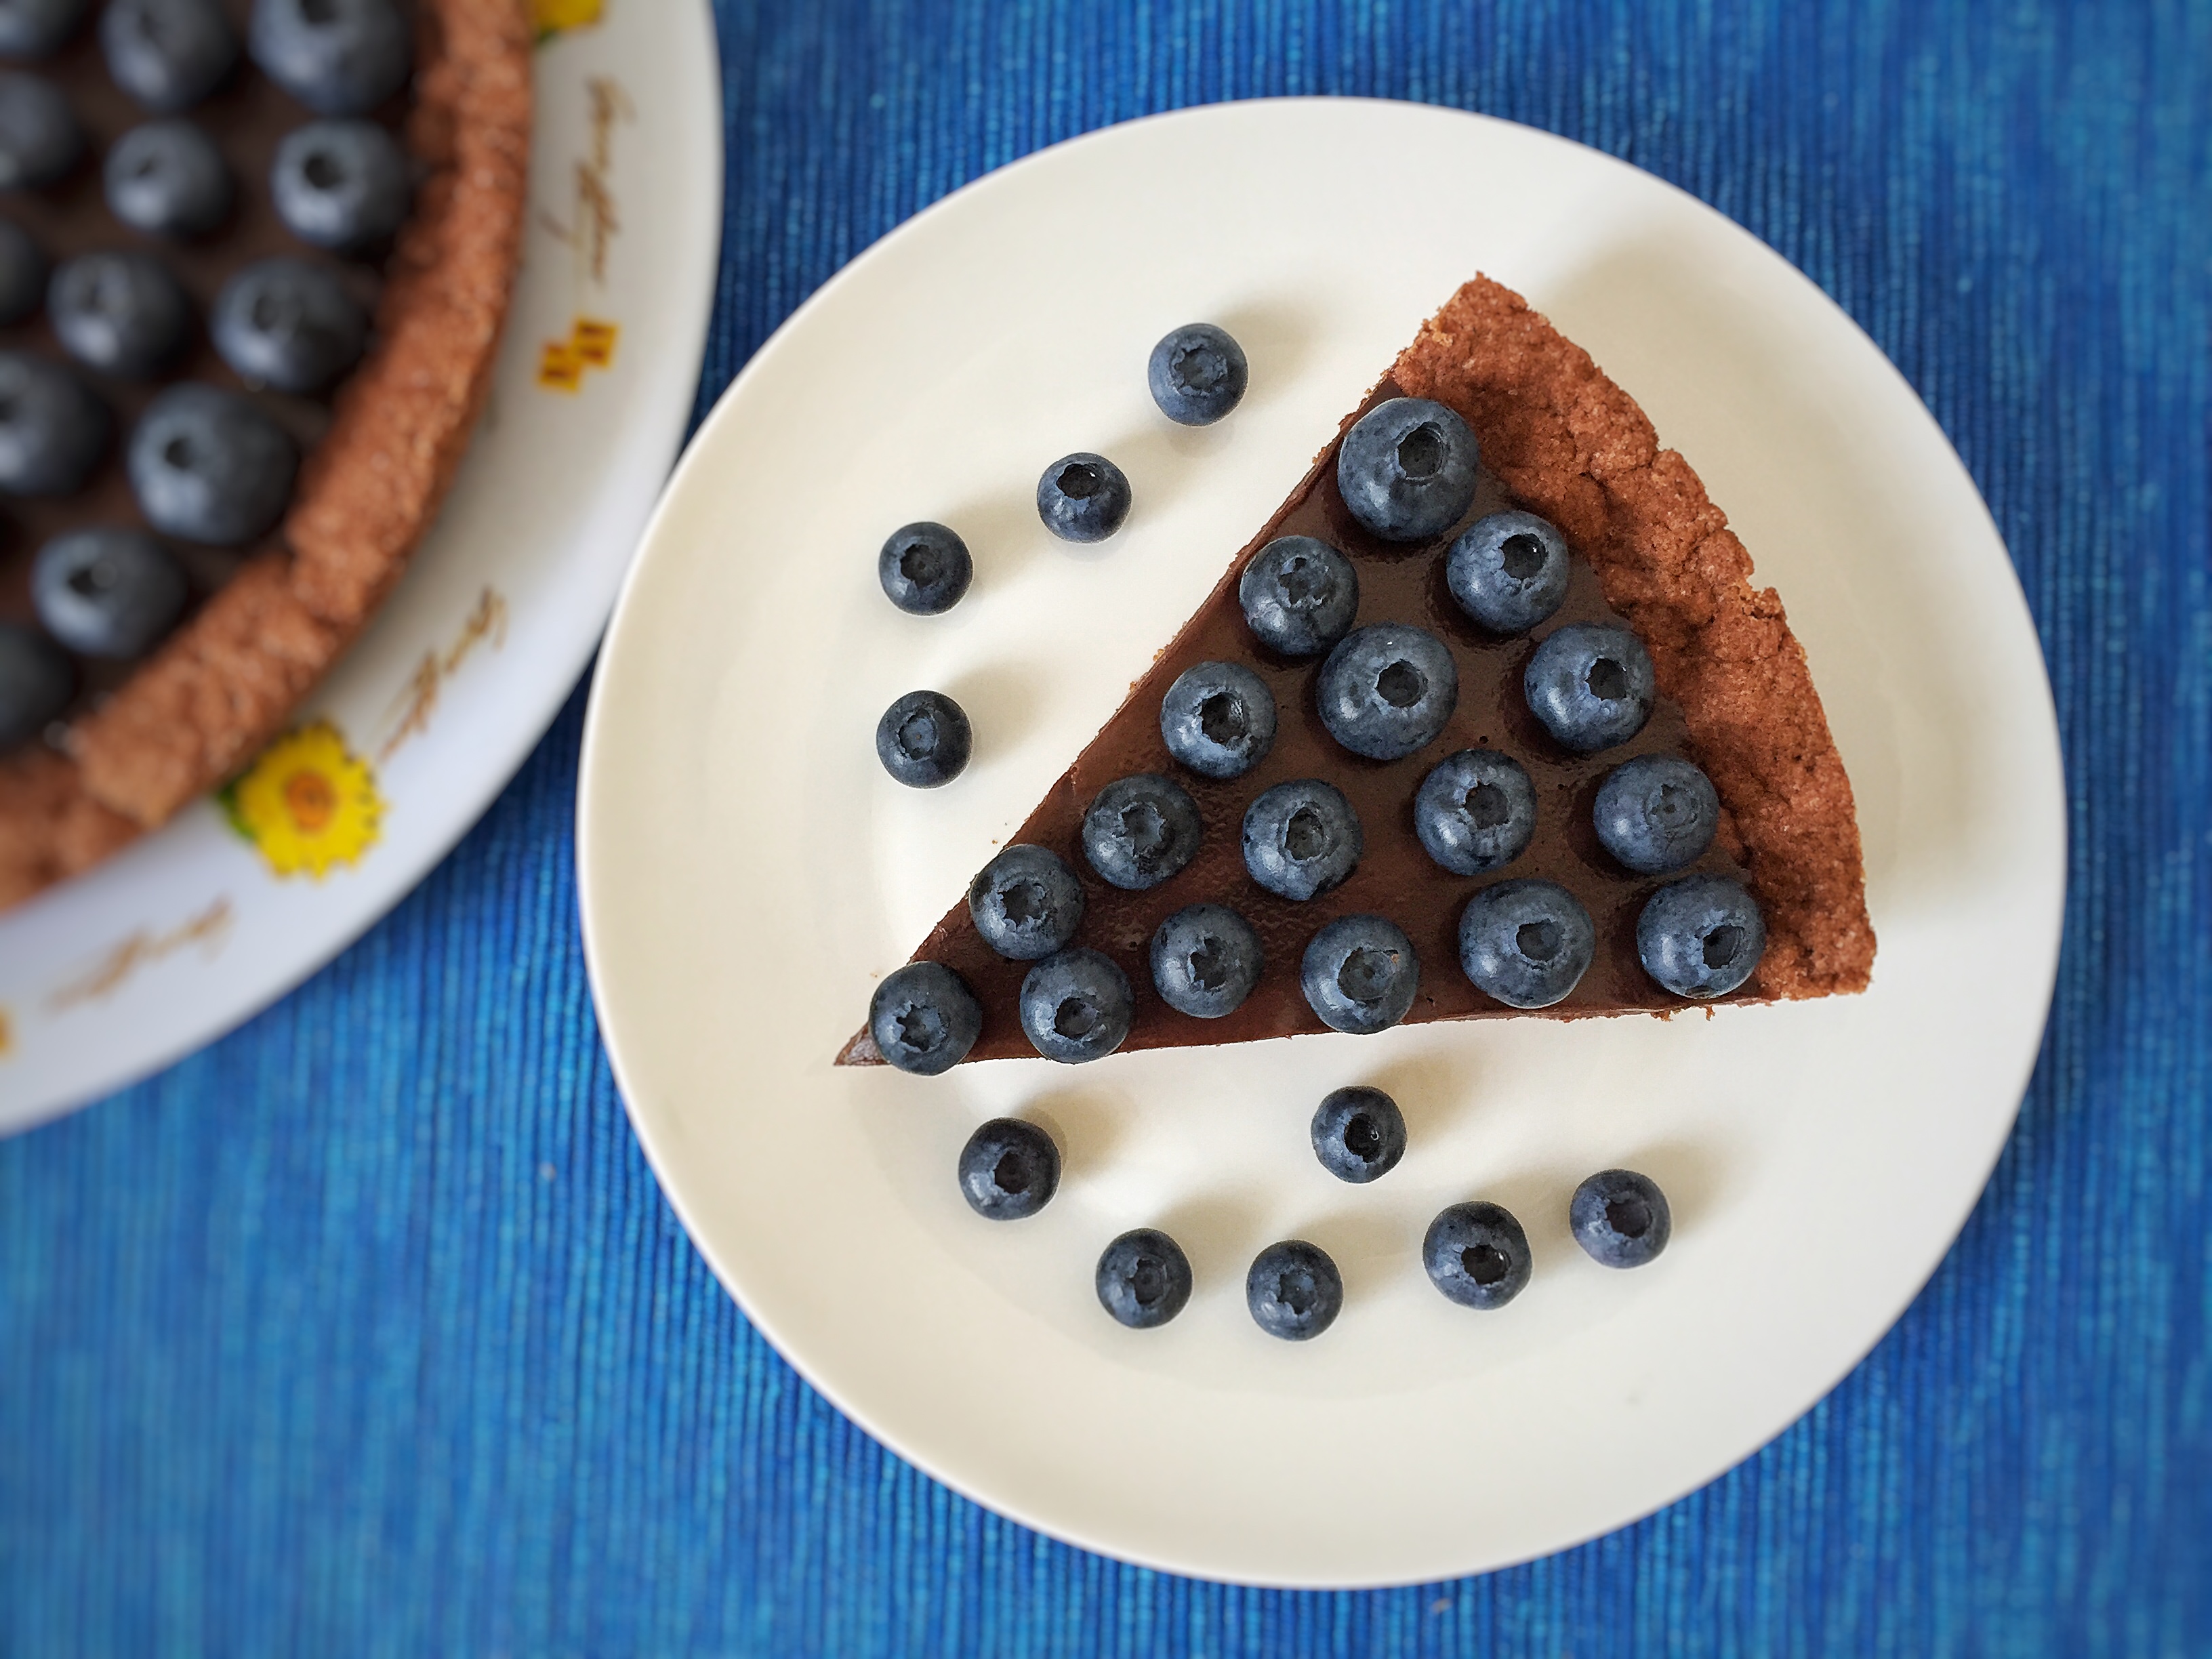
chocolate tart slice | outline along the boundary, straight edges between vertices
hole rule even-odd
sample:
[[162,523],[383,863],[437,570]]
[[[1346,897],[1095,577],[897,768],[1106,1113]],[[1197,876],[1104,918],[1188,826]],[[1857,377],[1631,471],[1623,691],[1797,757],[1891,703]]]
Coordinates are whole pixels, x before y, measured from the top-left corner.
[[[66,96],[82,137],[81,159],[58,175],[0,193],[0,217],[29,235],[50,263],[87,253],[125,253],[165,267],[194,313],[188,341],[155,374],[126,379],[81,362],[70,368],[109,409],[113,438],[78,487],[58,494],[0,496],[0,628],[34,629],[33,556],[78,528],[152,530],[185,575],[187,599],[171,632],[143,654],[118,661],[80,653],[70,664],[76,694],[43,730],[0,755],[0,908],[89,866],[223,781],[283,729],[301,702],[369,623],[437,514],[483,405],[520,259],[532,113],[531,21],[525,0],[413,0],[393,13],[413,40],[392,63],[393,92],[370,108],[335,110],[309,85],[295,96],[265,72],[250,0],[222,0],[235,63],[178,105],[118,81],[118,39],[140,25],[159,35],[162,7],[82,6],[75,32],[5,71]],[[125,465],[133,434],[149,404],[185,383],[244,398],[289,437],[301,459],[289,501],[271,529],[209,545],[150,520]],[[370,323],[364,355],[333,386],[292,392],[254,377],[216,349],[210,325],[217,297],[241,270],[275,257],[333,272]],[[307,240],[274,201],[270,169],[282,145],[319,116],[304,98],[396,138],[412,188],[404,220],[356,246]],[[159,234],[117,216],[117,155],[125,135],[159,120],[189,123],[228,170],[232,199],[217,222]],[[59,365],[70,361],[48,307],[0,327],[0,349]],[[360,10],[270,4],[319,25]]]
[[[1532,1012],[1481,990],[1462,965],[1461,918],[1478,892],[1528,878],[1566,890],[1595,926],[1595,953],[1570,992],[1532,1012],[1574,1018],[1820,997],[1864,989],[1875,953],[1852,795],[1807,665],[1774,592],[1753,586],[1751,559],[1681,456],[1662,447],[1638,405],[1516,295],[1480,276],[1452,297],[1350,416],[1291,496],[1231,562],[1223,580],[1012,839],[1053,852],[1082,883],[1082,915],[1068,947],[1103,953],[1127,975],[1133,1000],[1123,1049],[1218,1043],[1351,1028],[1320,1015],[1302,984],[1301,963],[1318,933],[1342,917],[1384,917],[1418,957],[1418,983],[1403,1023]],[[1437,735],[1396,758],[1368,759],[1338,741],[1318,706],[1323,657],[1284,657],[1257,641],[1239,594],[1247,568],[1274,541],[1291,535],[1315,538],[1347,556],[1358,577],[1357,625],[1407,623],[1443,644],[1457,674],[1457,699]],[[1364,415],[1401,397],[1434,400],[1465,421],[1480,450],[1472,503],[1447,529],[1415,541],[1380,539],[1346,507],[1337,466],[1340,447]],[[1592,754],[1566,748],[1530,708],[1524,675],[1543,641],[1577,623],[1632,631],[1648,654],[1657,690],[1640,730]],[[1656,980],[1638,947],[1638,923],[1658,892],[1700,876],[1734,884],[1754,899],[1765,944],[1747,978],[1717,998],[1678,994]],[[1493,633],[1464,611],[1447,583],[1447,551],[1468,526],[1507,509],[1534,514],[1555,528],[1570,550],[1565,594],[1556,611],[1523,634]],[[1415,795],[1440,761],[1470,750],[1511,757],[1534,787],[1534,830],[1518,855],[1474,875],[1453,873],[1426,849],[1416,829]],[[1717,825],[1703,853],[1659,874],[1637,874],[1609,853],[1593,821],[1600,787],[1625,761],[1674,756],[1701,768],[1718,798]],[[1362,850],[1349,876],[1310,899],[1288,898],[1261,884],[1246,865],[1245,815],[1264,791],[1297,779],[1328,782],[1358,813]],[[1273,696],[1277,728],[1262,759],[1233,778],[1206,777],[1176,760],[1163,734],[1162,701],[1185,671],[1211,662],[1241,665]],[[1085,816],[1107,786],[1139,774],[1170,778],[1196,805],[1201,830],[1194,855],[1158,884],[1133,890],[1103,879],[1084,853]],[[1255,984],[1231,1012],[1207,1018],[1177,1011],[1154,988],[1153,936],[1168,917],[1197,903],[1227,907],[1249,923],[1265,961]],[[914,957],[957,974],[981,1009],[969,1060],[1037,1054],[1018,1012],[1030,962],[1005,958],[985,942],[964,900],[935,927]],[[883,1064],[877,1040],[865,1026],[837,1056],[839,1064]],[[1725,928],[1704,948],[1725,952],[1741,942]]]

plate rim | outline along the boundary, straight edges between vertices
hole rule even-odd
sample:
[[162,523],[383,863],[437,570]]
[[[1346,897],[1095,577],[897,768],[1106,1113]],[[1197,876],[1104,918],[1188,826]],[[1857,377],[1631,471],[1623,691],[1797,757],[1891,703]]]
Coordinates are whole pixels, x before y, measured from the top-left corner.
[[[579,631],[576,647],[556,666],[501,695],[502,702],[538,705],[514,726],[467,789],[453,793],[436,831],[368,869],[365,879],[375,895],[336,921],[307,953],[240,998],[213,999],[221,1007],[121,1066],[0,1111],[0,1139],[27,1133],[144,1082],[240,1029],[320,972],[410,896],[484,817],[541,744],[596,657],[645,527],[662,497],[657,490],[617,581],[608,586],[597,626]],[[720,50],[713,0],[694,0],[666,14],[665,29],[694,31],[704,50],[669,54],[696,65],[690,94],[717,126],[716,141],[702,155],[698,199],[686,206],[702,222],[721,223],[726,168]],[[718,230],[696,271],[678,270],[669,285],[679,290],[669,305],[677,316],[696,313],[679,331],[686,362],[678,380],[690,387],[686,403],[671,402],[664,455],[656,464],[665,489],[667,472],[684,451],[715,307],[721,252]],[[66,902],[80,881],[98,881],[101,872],[96,868],[30,896],[25,904]],[[319,680],[296,712],[307,712],[323,685]],[[503,338],[501,351],[516,349]]]
[[[1644,1520],[1721,1479],[1794,1427],[1848,1378],[1890,1333],[1948,1259],[2012,1137],[2024,1092],[2039,1060],[2063,945],[2069,850],[2063,748],[2048,668],[2019,573],[1978,484],[1925,400],[1882,348],[1823,287],[1742,224],[1682,187],[1597,148],[1546,130],[1475,111],[1403,100],[1316,94],[1219,100],[1149,113],[1069,136],[975,177],[901,221],[834,272],[771,331],[718,397],[667,480],[625,573],[602,641],[603,654],[620,650],[629,613],[651,556],[718,430],[736,403],[812,314],[875,264],[894,256],[909,231],[940,210],[1060,154],[1133,127],[1218,119],[1251,106],[1271,108],[1374,106],[1401,118],[1472,122],[1528,137],[1636,176],[1725,228],[1784,279],[1816,297],[1832,321],[1841,321],[1906,402],[1920,425],[1916,447],[1930,444],[1971,498],[2002,563],[2015,623],[2036,645],[2041,698],[2033,711],[2038,753],[2057,785],[2051,798],[2052,866],[2036,1000],[2038,1040],[2026,1047],[2011,1092],[2014,1102],[1980,1166],[1980,1178],[1948,1221],[1945,1244],[1887,1319],[1869,1334],[1840,1370],[1774,1428],[1727,1463],[1597,1530],[1463,1569],[1455,1576],[1487,1573],[1567,1551]],[[976,1488],[939,1459],[908,1448],[838,1388],[816,1374],[772,1320],[763,1317],[704,1243],[691,1200],[670,1172],[670,1154],[635,1097],[606,991],[601,884],[599,756],[608,744],[610,675],[595,675],[586,708],[580,759],[575,831],[578,904],[586,974],[601,1040],[626,1115],[659,1190],[710,1273],[744,1316],[809,1388],[894,1455],[983,1509],[1068,1546],[1153,1571],[1258,1588],[1322,1590],[1390,1588],[1440,1582],[1437,1574],[1221,1573],[1159,1553],[1085,1536],[1081,1530]]]

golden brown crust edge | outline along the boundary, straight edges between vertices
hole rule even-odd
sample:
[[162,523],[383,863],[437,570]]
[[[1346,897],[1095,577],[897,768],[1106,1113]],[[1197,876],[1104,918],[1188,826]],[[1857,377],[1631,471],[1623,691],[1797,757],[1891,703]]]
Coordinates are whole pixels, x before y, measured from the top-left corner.
[[247,565],[99,710],[78,721],[70,735],[70,760],[38,750],[0,761],[0,907],[86,867],[220,782],[270,739],[373,615],[434,518],[462,458],[487,393],[522,245],[532,114],[532,33],[521,0],[423,0],[416,98],[406,138],[429,171],[389,264],[377,317],[378,346],[339,392],[328,434],[307,460],[283,532],[293,556],[263,556]]
[[1634,400],[1514,292],[1480,275],[1454,295],[1399,358],[1393,375],[1407,394],[1436,398],[1470,420],[1486,463],[1516,496],[1556,524],[1597,568],[1607,602],[1631,622],[1651,653],[1662,692],[1683,707],[1698,760],[1711,776],[1744,848],[1768,928],[1768,946],[1752,988],[1764,996],[1797,1000],[1864,989],[1876,946],[1865,905],[1863,856],[1852,793],[1803,654],[1774,591],[1753,587],[1751,558],[1680,454],[1659,447],[1653,428]]

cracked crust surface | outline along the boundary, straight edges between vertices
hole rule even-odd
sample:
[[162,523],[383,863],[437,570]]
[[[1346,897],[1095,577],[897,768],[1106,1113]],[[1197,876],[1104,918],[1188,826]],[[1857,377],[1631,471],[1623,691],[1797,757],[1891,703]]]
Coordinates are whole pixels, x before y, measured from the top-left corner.
[[1471,422],[1487,464],[1512,493],[1557,526],[1597,569],[1607,601],[1629,619],[1651,654],[1662,691],[1684,708],[1695,757],[1711,776],[1741,840],[1768,927],[1768,946],[1753,984],[1763,996],[1798,1000],[1864,989],[1876,945],[1865,904],[1863,856],[1852,793],[1802,652],[1774,590],[1753,586],[1751,558],[1681,455],[1662,447],[1639,405],[1518,295],[1480,275],[1460,289],[1399,357],[1393,376],[1407,392],[1446,403]]
[[100,708],[75,723],[65,757],[35,747],[0,760],[0,907],[83,869],[221,782],[270,738],[363,627],[400,576],[450,487],[485,398],[520,255],[526,211],[532,111],[532,34],[521,0],[421,0],[417,80],[405,141],[428,173],[387,265],[375,320],[379,343],[337,393],[328,433],[307,461],[283,532],[290,553],[252,560]]

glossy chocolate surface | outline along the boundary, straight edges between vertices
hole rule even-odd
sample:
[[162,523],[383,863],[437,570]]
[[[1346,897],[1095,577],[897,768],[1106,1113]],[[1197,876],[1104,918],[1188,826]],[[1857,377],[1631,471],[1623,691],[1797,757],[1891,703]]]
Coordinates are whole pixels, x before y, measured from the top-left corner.
[[[101,395],[116,418],[114,441],[86,487],[66,497],[0,497],[0,617],[32,620],[27,580],[32,559],[46,541],[67,530],[90,526],[144,526],[123,465],[123,447],[139,413],[162,387],[186,379],[246,391],[210,342],[204,324],[216,297],[230,275],[257,259],[281,253],[325,265],[337,273],[355,299],[373,314],[381,283],[379,264],[324,253],[294,238],[276,214],[267,183],[270,163],[283,137],[316,117],[262,75],[242,50],[251,0],[225,0],[241,50],[234,72],[206,100],[175,118],[160,118],[141,108],[109,78],[99,42],[96,6],[62,52],[46,62],[4,65],[46,78],[64,89],[88,138],[87,154],[66,179],[44,190],[0,192],[0,214],[27,229],[52,264],[90,251],[139,251],[160,258],[191,296],[196,315],[191,345],[158,381],[128,382],[91,373],[67,358],[40,311],[22,323],[0,329],[0,345],[67,362]],[[156,118],[181,118],[198,125],[213,138],[230,168],[234,194],[231,215],[206,236],[182,241],[138,232],[114,219],[105,203],[100,167],[108,148],[127,131]],[[313,398],[253,390],[254,400],[294,436],[303,453],[321,437],[330,421],[328,393]],[[163,538],[186,569],[197,599],[219,586],[257,547],[215,548]],[[80,707],[129,676],[137,664],[79,659]],[[395,131],[406,115],[404,93],[380,114]]]
[[[1562,609],[1526,637],[1497,638],[1470,621],[1451,599],[1444,578],[1445,553],[1461,528],[1490,513],[1517,505],[1486,469],[1474,504],[1458,526],[1435,541],[1408,545],[1374,538],[1349,517],[1335,483],[1334,442],[1099,733],[1012,838],[1058,852],[1084,880],[1087,908],[1075,943],[1106,951],[1124,968],[1137,994],[1137,1016],[1124,1048],[1225,1043],[1327,1030],[1299,989],[1299,962],[1309,939],[1331,919],[1358,912],[1385,915],[1407,933],[1420,958],[1420,989],[1407,1022],[1522,1014],[1477,990],[1459,968],[1456,928],[1467,898],[1494,881],[1537,876],[1564,885],[1588,908],[1597,927],[1597,957],[1574,992],[1546,1014],[1565,1018],[1697,1006],[1657,988],[1636,957],[1635,921],[1653,890],[1695,870],[1744,876],[1726,814],[1714,847],[1691,868],[1666,877],[1638,878],[1615,863],[1597,842],[1590,815],[1596,788],[1612,769],[1637,754],[1689,754],[1681,709],[1662,697],[1637,738],[1591,757],[1560,747],[1527,710],[1521,675],[1539,640],[1567,623],[1626,623],[1603,602],[1595,570],[1577,554]],[[1388,620],[1417,623],[1447,642],[1461,675],[1457,708],[1440,737],[1410,757],[1387,763],[1355,757],[1332,738],[1316,714],[1313,688],[1322,661],[1277,658],[1254,641],[1237,599],[1237,583],[1250,557],[1279,535],[1314,535],[1351,557],[1361,584],[1357,626]],[[1451,875],[1430,859],[1413,831],[1413,799],[1427,771],[1449,754],[1475,746],[1498,749],[1525,766],[1538,793],[1538,824],[1528,850],[1505,868],[1472,878]],[[1242,820],[1248,804],[1275,782],[1322,777],[1342,791],[1359,812],[1365,850],[1355,873],[1334,890],[1304,903],[1279,898],[1251,880],[1242,859]],[[1157,889],[1127,893],[1102,881],[1082,858],[1081,816],[1098,791],[1120,776],[1153,770],[1176,777],[1200,804],[1206,839],[1191,865]],[[1158,726],[1161,697],[1183,669],[1203,660],[1237,660],[1253,668],[1275,693],[1279,733],[1268,757],[1243,777],[1222,782],[1199,776],[1170,759]],[[1152,987],[1148,945],[1159,923],[1181,907],[1204,901],[1232,906],[1259,932],[1267,959],[1258,987],[1234,1013],[1208,1021],[1170,1010]],[[981,1000],[985,1021],[970,1060],[1033,1054],[1015,1013],[1026,964],[997,957],[975,933],[963,899],[915,953],[959,972]],[[840,1055],[841,1063],[880,1063],[864,1033]],[[1345,424],[1398,391],[1387,378]],[[1758,1000],[1748,990],[1720,1000]]]

